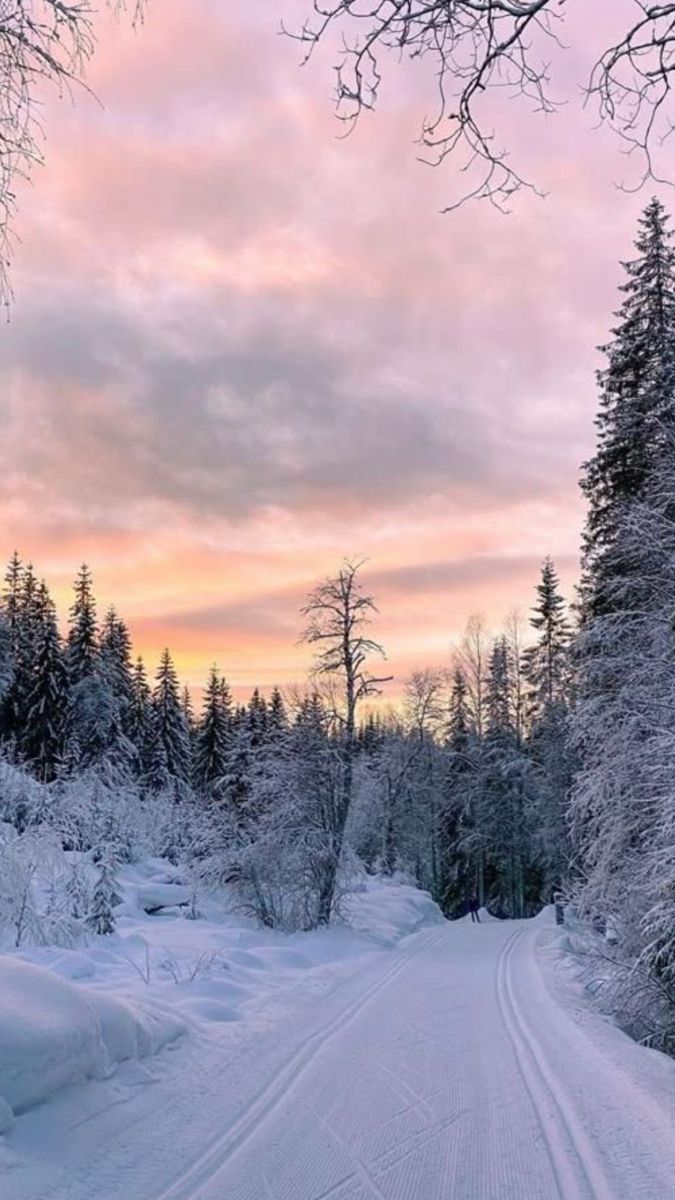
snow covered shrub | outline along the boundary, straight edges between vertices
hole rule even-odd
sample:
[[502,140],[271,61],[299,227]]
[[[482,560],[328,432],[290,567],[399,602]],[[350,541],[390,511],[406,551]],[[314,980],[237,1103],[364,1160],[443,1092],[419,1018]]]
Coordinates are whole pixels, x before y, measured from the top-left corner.
[[115,908],[122,901],[117,889],[118,885],[116,875],[118,864],[114,851],[111,846],[106,846],[100,853],[98,857],[99,875],[92,894],[90,907],[86,920],[87,927],[96,934],[105,935],[114,932],[116,924]]
[[20,833],[30,825],[42,823],[49,808],[49,797],[48,790],[34,779],[25,769],[4,758],[0,758],[0,819],[10,823]]
[[0,830],[0,935],[9,936],[15,948],[28,943],[72,945],[77,939],[81,930],[73,913],[68,891],[69,869],[58,835],[46,826],[32,827],[20,834],[6,824]]

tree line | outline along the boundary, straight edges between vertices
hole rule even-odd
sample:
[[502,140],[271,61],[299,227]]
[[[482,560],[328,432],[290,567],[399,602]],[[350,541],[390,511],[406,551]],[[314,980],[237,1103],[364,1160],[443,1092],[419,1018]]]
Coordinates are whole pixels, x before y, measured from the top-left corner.
[[305,639],[315,652],[315,667],[309,687],[253,694],[246,704],[234,704],[228,683],[214,665],[204,688],[201,711],[195,715],[189,692],[181,687],[170,652],[165,649],[151,683],[141,658],[133,658],[129,628],[112,607],[99,620],[90,571],[83,565],[76,578],[66,634],[62,636],[47,585],[14,553],[7,568],[0,608],[0,743],[6,786],[0,794],[2,813],[19,838],[45,826],[58,833],[63,847],[117,862],[148,851],[188,864],[204,881],[230,883],[245,905],[268,924],[305,928],[328,922],[357,871],[404,872],[431,893],[450,916],[463,912],[470,893],[502,915],[531,915],[563,877],[569,854],[563,818],[569,781],[565,733],[571,701],[570,630],[552,561],[545,561],[530,624],[536,639],[524,650],[518,621],[492,640],[478,617],[472,619],[448,669],[416,671],[407,681],[400,711],[367,707],[389,678],[370,669],[383,652],[368,629],[378,609],[362,585],[359,564],[347,564],[311,592],[304,609]]

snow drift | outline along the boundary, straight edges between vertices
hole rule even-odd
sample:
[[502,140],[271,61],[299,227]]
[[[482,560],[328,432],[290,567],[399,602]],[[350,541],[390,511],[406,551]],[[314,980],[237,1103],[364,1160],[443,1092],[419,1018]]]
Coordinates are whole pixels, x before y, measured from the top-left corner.
[[10,956],[0,956],[0,1130],[11,1122],[11,1112],[19,1113],[45,1100],[62,1087],[91,1078],[105,1078],[120,1061],[149,1056],[180,1035],[185,1026],[177,1017],[140,1008],[120,999],[77,986],[47,970]]

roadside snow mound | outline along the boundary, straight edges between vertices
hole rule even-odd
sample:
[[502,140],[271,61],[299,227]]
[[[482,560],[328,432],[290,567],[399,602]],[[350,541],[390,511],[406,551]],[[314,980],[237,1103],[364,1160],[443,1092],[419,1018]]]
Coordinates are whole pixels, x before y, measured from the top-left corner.
[[427,926],[442,924],[445,920],[439,908],[428,893],[406,882],[372,877],[367,880],[363,891],[358,892],[348,898],[344,904],[345,919],[350,927],[359,932],[367,933],[383,943],[391,945]]
[[9,956],[0,956],[0,1129],[8,1124],[7,1108],[19,1113],[45,1100],[56,1090],[88,1078],[105,1078],[122,1060],[145,1057],[180,1035],[184,1027],[178,1018],[152,1012],[144,1012],[116,998],[80,988],[49,971]]

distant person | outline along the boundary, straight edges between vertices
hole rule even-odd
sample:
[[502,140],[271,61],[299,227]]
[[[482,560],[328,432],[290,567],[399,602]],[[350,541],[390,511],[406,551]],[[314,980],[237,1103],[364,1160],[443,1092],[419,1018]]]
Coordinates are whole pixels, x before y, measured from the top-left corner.
[[476,895],[472,895],[469,899],[468,904],[472,922],[480,923],[480,907],[478,898]]

